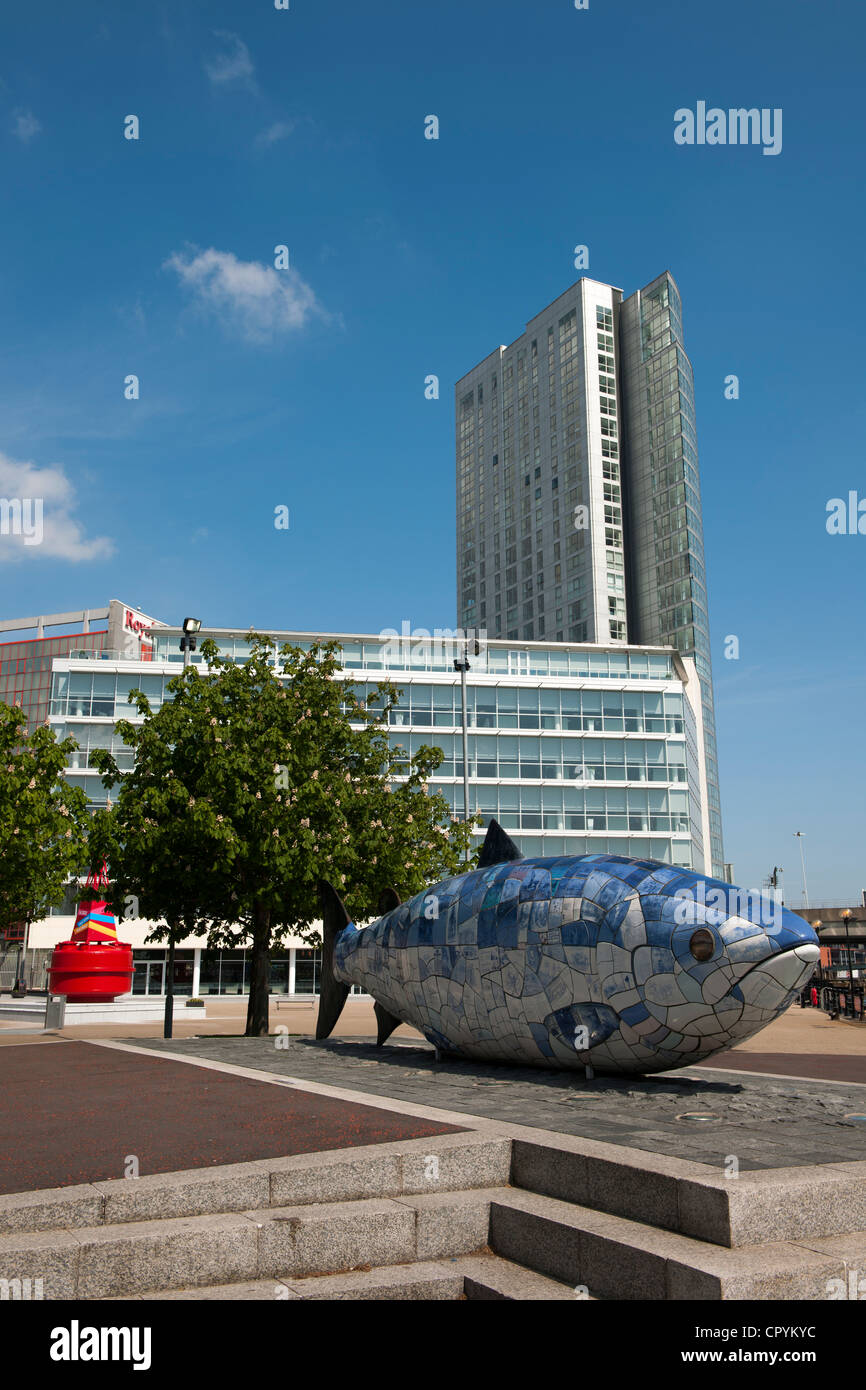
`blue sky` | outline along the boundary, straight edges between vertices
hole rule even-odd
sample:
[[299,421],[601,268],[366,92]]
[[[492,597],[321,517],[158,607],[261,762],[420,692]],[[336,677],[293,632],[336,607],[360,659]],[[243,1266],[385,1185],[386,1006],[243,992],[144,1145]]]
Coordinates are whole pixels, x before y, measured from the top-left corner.
[[[574,281],[573,246],[590,247],[589,275],[632,292],[669,267],[683,292],[686,346],[694,363],[727,856],[741,882],[756,886],[775,863],[785,867],[789,902],[801,901],[796,829],[804,831],[812,900],[850,898],[864,888],[864,536],[826,534],[826,501],[866,487],[863,463],[862,96],[863,9],[852,0],[829,7],[797,0],[739,0],[711,7],[688,0],[593,0],[584,12],[567,0],[442,0],[431,6],[396,0],[294,0],[285,12],[262,0],[69,6],[51,0],[2,19],[0,135],[4,193],[0,235],[0,494],[38,481],[46,498],[46,542],[0,564],[3,616],[99,604],[115,595],[171,622],[193,612],[214,623],[352,630],[454,624],[453,382]],[[674,144],[674,111],[697,104],[783,108],[783,151]],[[290,272],[272,269],[278,244],[289,246]],[[427,374],[440,376],[441,400],[424,399]],[[724,378],[739,375],[740,400],[724,400]],[[124,117],[139,116],[140,140],[124,140]],[[424,140],[426,115],[440,117],[440,140]],[[290,530],[274,530],[274,507],[289,507]],[[726,635],[739,636],[740,660],[724,660]],[[140,399],[124,399],[124,378],[139,376]]]

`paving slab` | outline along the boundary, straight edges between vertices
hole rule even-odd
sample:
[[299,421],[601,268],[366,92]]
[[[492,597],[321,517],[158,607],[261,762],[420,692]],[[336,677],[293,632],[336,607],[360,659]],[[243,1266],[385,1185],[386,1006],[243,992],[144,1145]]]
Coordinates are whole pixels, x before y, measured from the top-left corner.
[[[0,1194],[19,1193],[149,1175],[457,1132],[457,1126],[314,1094],[309,1091],[193,1067],[177,1061],[73,1040],[52,1047],[19,1045],[4,1073],[0,1129]],[[268,1056],[280,1057],[271,1039]]]
[[743,1052],[738,1050],[728,1052],[706,1060],[699,1065],[703,1068],[714,1069],[733,1069],[741,1071],[806,1078],[823,1079],[862,1084],[866,1083],[866,1056],[840,1053],[823,1053],[812,1056],[770,1052]]

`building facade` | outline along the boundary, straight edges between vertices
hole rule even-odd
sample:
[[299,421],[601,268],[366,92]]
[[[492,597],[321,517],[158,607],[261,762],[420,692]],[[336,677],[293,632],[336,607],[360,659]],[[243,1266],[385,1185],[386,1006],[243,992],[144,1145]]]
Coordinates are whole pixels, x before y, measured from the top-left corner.
[[694,659],[702,689],[712,863],[721,878],[724,860],[711,656],[696,430],[693,370],[683,343],[681,298],[672,276],[667,272],[622,303],[618,334],[622,367],[628,598],[633,641],[671,645]]
[[480,629],[507,640],[672,645],[695,662],[701,684],[712,870],[721,879],[724,867],[692,372],[683,344],[681,299],[668,272],[626,300],[618,288],[583,278],[528,323],[525,333],[512,344],[498,348],[456,383],[458,623],[466,629]]
[[[82,653],[108,660],[122,656],[148,660],[152,649],[147,633],[161,623],[113,598],[105,607],[21,618],[0,620],[0,635],[14,635],[13,640],[0,641],[0,702],[24,709],[29,731],[46,722],[50,708],[53,657]],[[47,632],[62,627],[61,632]]]
[[[467,680],[468,765],[471,811],[497,818],[527,856],[611,852],[702,870],[708,833],[700,683],[693,663],[671,648],[492,641],[472,661]],[[438,745],[445,758],[430,782],[459,816],[463,813],[462,703],[454,641],[327,633],[342,645],[341,678],[368,695],[382,679],[390,679],[402,693],[390,717],[389,739],[408,756],[422,745]],[[72,736],[78,744],[65,775],[98,807],[108,797],[90,757],[95,748],[110,748],[122,769],[133,757],[113,732],[116,720],[140,718],[127,702],[130,689],[141,688],[155,708],[170,696],[166,684],[181,670],[180,628],[154,629],[147,661],[80,653],[54,658],[49,721],[59,737]],[[209,951],[204,938],[183,943],[174,977],[179,994],[244,994],[249,987],[245,952]],[[308,943],[294,938],[272,962],[273,991],[300,997],[317,992],[318,954]],[[165,949],[145,944],[152,923],[133,919],[122,924],[121,936],[135,947],[137,993],[160,993],[164,987]],[[64,904],[31,929],[30,945],[41,961],[70,934],[74,909],[72,890]],[[242,661],[250,651],[246,633],[208,627],[201,634],[214,638],[223,654]],[[321,638],[308,633],[277,632],[276,640],[308,647]]]

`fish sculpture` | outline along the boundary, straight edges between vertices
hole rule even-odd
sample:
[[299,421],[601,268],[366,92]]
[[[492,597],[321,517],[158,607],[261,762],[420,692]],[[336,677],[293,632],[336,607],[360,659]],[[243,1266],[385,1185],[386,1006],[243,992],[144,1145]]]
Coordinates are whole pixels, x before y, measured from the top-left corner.
[[817,936],[809,924],[777,903],[684,868],[607,854],[525,859],[496,821],[491,821],[476,869],[438,883],[404,903],[389,889],[378,906],[384,915],[370,925],[356,927],[332,885],[321,883],[324,942],[317,1038],[329,1037],[353,984],[374,997],[380,1047],[401,1022],[415,1026],[440,1054],[554,1068],[584,1068],[606,1073],[650,1073],[692,1064],[746,1039],[783,1013],[811,977],[820,955]]

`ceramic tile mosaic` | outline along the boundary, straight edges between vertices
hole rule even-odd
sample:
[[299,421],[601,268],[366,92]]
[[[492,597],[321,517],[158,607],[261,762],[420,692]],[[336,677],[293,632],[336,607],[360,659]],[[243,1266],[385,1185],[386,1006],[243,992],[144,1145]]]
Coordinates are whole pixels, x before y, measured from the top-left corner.
[[332,955],[335,979],[362,987],[395,1018],[411,1024],[443,1052],[558,1068],[578,1068],[590,1063],[601,1072],[649,1073],[691,1064],[752,1035],[786,1009],[809,979],[818,958],[817,937],[808,924],[792,912],[700,874],[650,861],[601,854],[572,858],[511,859],[435,884],[365,928],[348,925],[337,937]]

